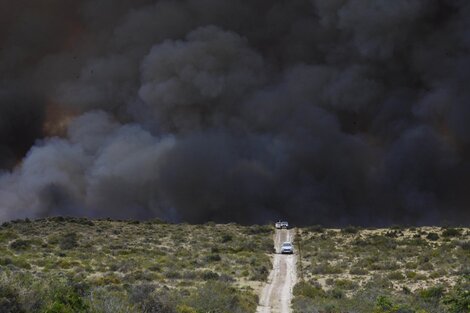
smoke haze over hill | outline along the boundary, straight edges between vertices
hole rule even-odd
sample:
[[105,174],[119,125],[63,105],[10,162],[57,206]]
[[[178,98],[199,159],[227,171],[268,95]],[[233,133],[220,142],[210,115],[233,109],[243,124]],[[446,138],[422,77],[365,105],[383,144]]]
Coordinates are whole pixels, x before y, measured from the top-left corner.
[[296,223],[355,224],[375,225],[393,223],[470,223],[470,87],[470,2],[459,0],[295,0],[291,1],[243,0],[198,0],[162,1],[138,0],[56,0],[34,1],[20,0],[0,3],[0,213],[0,220],[55,215],[125,218],[161,218],[177,221],[201,222],[205,221],[259,223],[285,217]]

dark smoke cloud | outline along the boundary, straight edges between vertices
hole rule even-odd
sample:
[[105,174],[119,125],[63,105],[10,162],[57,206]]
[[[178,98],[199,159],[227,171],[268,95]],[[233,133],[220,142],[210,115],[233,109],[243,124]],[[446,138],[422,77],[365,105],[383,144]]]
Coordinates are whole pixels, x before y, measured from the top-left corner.
[[1,4],[0,11],[0,194],[0,219],[62,215],[143,219],[157,217],[177,221],[202,222],[206,221],[256,223],[287,217],[294,223],[358,224],[377,225],[396,223],[469,223],[470,147],[470,92],[467,86],[470,76],[470,6],[466,1],[418,0],[295,0],[291,1],[205,0],[156,1],[152,0],[19,1]]

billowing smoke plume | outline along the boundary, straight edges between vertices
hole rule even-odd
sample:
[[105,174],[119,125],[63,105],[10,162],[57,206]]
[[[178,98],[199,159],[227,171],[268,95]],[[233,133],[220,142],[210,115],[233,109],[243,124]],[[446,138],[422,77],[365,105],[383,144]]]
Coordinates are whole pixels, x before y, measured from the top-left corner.
[[180,0],[176,1],[134,0],[32,1],[20,0],[2,4],[0,11],[0,189],[0,220],[55,215],[125,218],[160,218],[176,221],[201,222],[205,221],[255,223],[286,217],[296,223],[355,224],[375,225],[393,223],[470,223],[470,89],[470,2],[459,0],[290,0]]

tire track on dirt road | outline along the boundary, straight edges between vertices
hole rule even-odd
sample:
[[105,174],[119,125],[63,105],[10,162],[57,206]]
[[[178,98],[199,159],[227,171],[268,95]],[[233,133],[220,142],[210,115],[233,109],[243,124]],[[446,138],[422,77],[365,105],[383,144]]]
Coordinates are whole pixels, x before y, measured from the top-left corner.
[[273,256],[273,268],[269,275],[267,284],[264,287],[260,296],[260,301],[256,313],[290,313],[291,311],[290,305],[292,298],[292,291],[297,279],[296,268],[296,254],[288,255],[284,255],[280,254],[280,248],[283,242],[288,241],[293,241],[294,237],[294,230],[276,229],[274,236],[274,243],[276,252]]

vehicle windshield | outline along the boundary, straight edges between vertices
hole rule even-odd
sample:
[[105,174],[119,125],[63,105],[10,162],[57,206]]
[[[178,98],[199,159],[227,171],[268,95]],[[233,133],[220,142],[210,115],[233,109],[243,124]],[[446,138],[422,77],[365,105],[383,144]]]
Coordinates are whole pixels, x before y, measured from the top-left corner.
[[283,246],[290,246],[293,244],[289,243],[284,243]]

